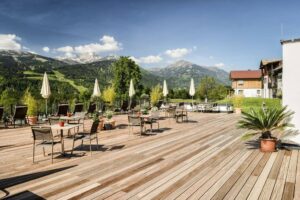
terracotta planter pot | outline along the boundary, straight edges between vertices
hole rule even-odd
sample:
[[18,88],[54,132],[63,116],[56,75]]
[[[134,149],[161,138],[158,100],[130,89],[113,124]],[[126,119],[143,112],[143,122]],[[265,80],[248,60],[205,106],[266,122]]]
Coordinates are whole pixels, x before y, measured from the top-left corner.
[[234,109],[236,114],[241,114],[242,113],[242,109],[240,108],[236,108]]
[[64,121],[62,121],[58,123],[60,125],[58,126],[64,127]]
[[260,151],[263,152],[275,152],[276,150],[277,139],[273,138],[269,139],[260,139]]
[[37,122],[37,116],[28,116],[28,124],[33,125],[35,125]]

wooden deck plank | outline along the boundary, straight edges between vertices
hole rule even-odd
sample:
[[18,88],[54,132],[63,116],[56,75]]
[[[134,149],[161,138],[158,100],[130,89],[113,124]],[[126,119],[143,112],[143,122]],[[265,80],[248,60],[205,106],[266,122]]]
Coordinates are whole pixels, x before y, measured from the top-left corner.
[[[298,150],[286,151],[280,150],[276,153],[266,154],[250,148],[239,137],[245,131],[236,129],[236,123],[240,116],[235,114],[197,113],[189,113],[193,123],[177,123],[173,120],[165,119],[160,122],[162,131],[153,136],[140,136],[137,128],[134,134],[129,134],[128,129],[122,127],[109,131],[103,131],[98,134],[101,146],[100,151],[93,151],[92,157],[84,150],[76,147],[74,158],[55,158],[53,165],[49,156],[43,157],[41,149],[37,151],[36,163],[32,165],[32,138],[30,126],[14,129],[0,129],[0,186],[2,190],[0,198],[6,195],[3,191],[7,192],[13,199],[32,198],[41,197],[47,199],[116,199],[120,200],[131,199],[199,199],[252,199],[256,198],[265,199],[300,199],[300,191],[294,188],[300,187],[300,155]],[[118,115],[114,118],[120,124],[127,124],[127,115]],[[72,140],[66,140],[65,145],[67,150],[71,149]],[[86,127],[91,126],[91,121],[86,121]],[[61,147],[57,146],[54,150],[59,151]]]

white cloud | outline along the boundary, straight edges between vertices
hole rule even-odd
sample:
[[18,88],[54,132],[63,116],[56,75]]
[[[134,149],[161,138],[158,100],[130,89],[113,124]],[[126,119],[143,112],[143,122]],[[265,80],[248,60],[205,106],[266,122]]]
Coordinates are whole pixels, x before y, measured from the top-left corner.
[[225,66],[225,64],[221,62],[219,63],[218,63],[213,66],[218,67],[220,68]]
[[58,48],[57,47],[56,51],[66,53],[70,53],[74,51],[73,47],[69,46],[66,46]]
[[79,54],[87,54],[85,53],[91,54],[95,54],[104,52],[108,52],[117,51],[121,50],[121,43],[117,42],[112,36],[105,35],[100,39],[100,43],[94,43],[83,45],[78,46],[74,47],[75,52]]
[[192,52],[192,50],[191,49],[183,48],[176,48],[178,49],[173,49],[167,50],[166,49],[165,54],[172,58],[180,58]]
[[64,53],[64,55],[60,55],[57,57],[61,59],[66,58],[71,58],[75,60],[96,60],[100,58],[101,58],[99,54],[107,52],[113,52],[118,51],[122,49],[122,45],[120,42],[116,41],[114,37],[106,35],[103,36],[103,37],[98,40],[101,42],[96,43],[92,43],[83,45],[75,46],[67,46],[61,47],[56,49],[57,52]]
[[19,43],[21,40],[21,38],[16,36],[15,34],[0,34],[0,49],[11,50],[21,50],[22,47],[20,43]]
[[157,55],[158,56],[149,55],[149,56],[137,58],[133,57],[133,56],[129,58],[131,59],[137,63],[146,64],[152,64],[161,62],[163,60],[161,56]]
[[45,47],[44,46],[42,50],[47,53],[50,51],[50,48],[46,46]]

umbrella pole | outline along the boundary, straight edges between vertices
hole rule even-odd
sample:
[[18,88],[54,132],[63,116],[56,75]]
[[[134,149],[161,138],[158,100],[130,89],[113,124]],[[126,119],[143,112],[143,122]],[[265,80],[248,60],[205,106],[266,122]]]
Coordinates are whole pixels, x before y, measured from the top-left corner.
[[47,115],[47,98],[46,100],[46,117]]
[[192,112],[194,108],[193,97],[192,95],[192,97]]

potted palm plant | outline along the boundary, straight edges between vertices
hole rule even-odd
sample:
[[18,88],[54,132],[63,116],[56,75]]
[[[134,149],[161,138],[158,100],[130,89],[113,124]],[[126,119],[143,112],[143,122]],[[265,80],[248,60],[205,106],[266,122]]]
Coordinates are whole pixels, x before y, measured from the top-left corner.
[[272,135],[272,131],[279,130],[283,130],[288,127],[294,126],[290,122],[291,118],[294,113],[290,111],[288,111],[286,106],[282,108],[261,108],[257,110],[251,108],[249,112],[242,112],[242,119],[238,123],[238,127],[246,129],[253,131],[254,132],[246,133],[243,137],[244,139],[248,138],[254,135],[259,134],[261,135],[259,139],[260,143],[260,150],[263,152],[273,152],[276,150],[277,138]]

